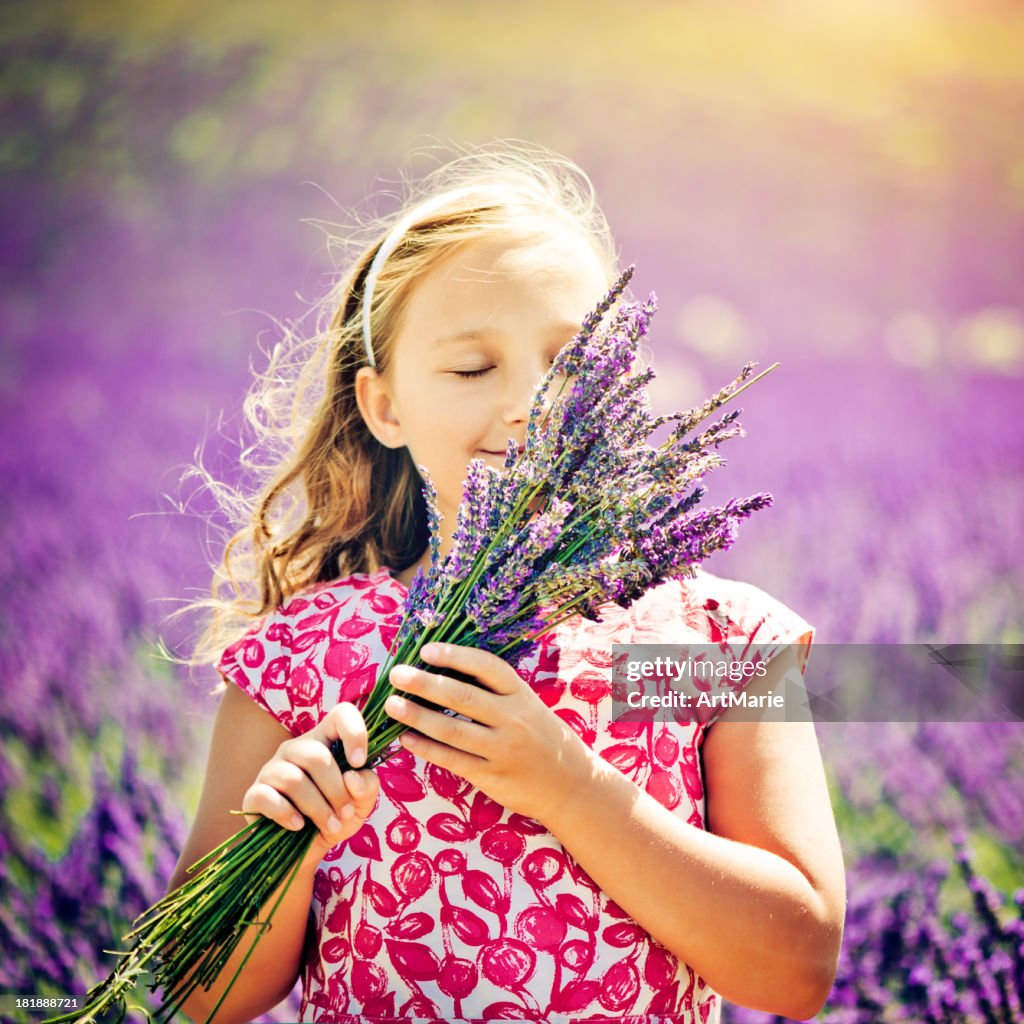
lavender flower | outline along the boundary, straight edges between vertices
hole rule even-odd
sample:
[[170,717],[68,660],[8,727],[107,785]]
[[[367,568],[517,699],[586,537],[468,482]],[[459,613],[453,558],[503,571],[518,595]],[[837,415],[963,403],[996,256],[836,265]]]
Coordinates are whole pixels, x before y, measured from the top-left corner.
[[[952,1024],[977,1019],[1000,1024],[1015,1024],[1024,1015],[1024,891],[1011,905],[977,874],[966,838],[954,837],[952,856],[960,878],[952,874],[947,859],[898,866],[892,855],[879,851],[860,857],[848,872],[849,900],[841,957],[833,990],[820,1017],[822,1024],[869,1024],[888,1019],[898,1009],[902,1019],[929,1024]],[[733,1024],[766,1024],[780,1019],[730,1005],[726,1013]],[[939,907],[943,897],[965,902],[971,909],[955,911],[946,925]]]

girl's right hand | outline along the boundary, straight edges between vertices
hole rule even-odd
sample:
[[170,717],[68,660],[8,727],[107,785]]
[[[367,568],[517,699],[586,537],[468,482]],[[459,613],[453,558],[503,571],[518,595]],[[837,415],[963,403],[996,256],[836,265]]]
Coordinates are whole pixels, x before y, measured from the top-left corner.
[[264,765],[243,798],[242,809],[250,823],[260,815],[270,818],[286,828],[297,830],[303,827],[302,814],[319,828],[303,861],[303,869],[316,866],[332,848],[358,831],[376,804],[379,790],[378,777],[373,770],[349,770],[343,775],[330,750],[331,741],[341,739],[348,764],[355,766],[365,763],[368,746],[366,725],[358,707],[346,701],[333,707],[315,728],[283,742],[272,759]]

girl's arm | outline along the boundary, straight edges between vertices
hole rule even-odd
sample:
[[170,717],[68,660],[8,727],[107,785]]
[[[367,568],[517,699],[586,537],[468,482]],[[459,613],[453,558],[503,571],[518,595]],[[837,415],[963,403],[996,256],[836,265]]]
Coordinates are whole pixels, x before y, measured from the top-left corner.
[[[460,713],[468,722],[393,697],[384,705],[389,714],[411,727],[400,739],[414,754],[464,777],[503,806],[541,821],[607,895],[722,995],[741,1005],[803,1019],[816,1015],[831,989],[838,961],[845,910],[844,866],[813,722],[730,722],[728,710],[707,732],[702,749],[709,830],[694,827],[653,798],[596,753],[547,708],[510,666],[490,653],[459,645],[429,644],[420,656],[438,669],[433,672],[398,666],[390,674],[395,685]],[[801,680],[792,646],[772,659],[765,676],[752,679],[747,693],[793,692],[779,685],[784,675]],[[478,686],[443,675],[450,668],[477,678]]]
[[[804,1020],[821,1010],[834,982],[842,936],[846,901],[843,859],[813,722],[727,721],[728,711],[708,731],[702,747],[708,832],[691,826],[631,782],[620,771],[589,750],[577,787],[566,789],[542,820],[600,888],[666,947],[701,974],[721,995],[737,1004]],[[783,692],[782,676],[801,676],[791,647],[770,661],[766,676],[753,678],[747,693]]]
[[[242,807],[243,794],[282,742],[290,738],[290,732],[233,684],[224,692],[215,718],[201,800],[193,826],[169,885],[169,892],[189,880],[188,867],[244,826],[245,819],[229,812]],[[296,878],[236,984],[215,1017],[216,1024],[250,1021],[278,1004],[289,994],[298,977],[316,866],[304,869]],[[181,1008],[194,1022],[204,1021],[255,938],[256,930],[250,927],[210,991],[197,987]]]
[[[357,831],[377,800],[376,774],[370,771],[350,772],[343,777],[327,746],[333,738],[342,738],[351,763],[362,763],[352,754],[357,746],[366,749],[366,729],[360,713],[350,704],[337,704],[314,729],[297,738],[233,684],[224,693],[215,720],[205,781],[196,819],[168,888],[173,890],[188,880],[187,868],[243,827],[245,820],[263,814],[285,826],[297,809],[320,827],[301,866],[241,974],[214,1017],[215,1024],[249,1021],[280,1003],[292,989],[300,972],[317,865],[331,848]],[[205,1021],[252,945],[259,929],[250,926],[210,989],[196,988],[181,1009],[196,1022]],[[339,830],[329,834],[326,823],[333,812],[339,820]],[[275,905],[280,888],[262,905],[261,915]],[[229,813],[234,809],[247,809],[246,818]],[[350,794],[354,776],[363,783]]]

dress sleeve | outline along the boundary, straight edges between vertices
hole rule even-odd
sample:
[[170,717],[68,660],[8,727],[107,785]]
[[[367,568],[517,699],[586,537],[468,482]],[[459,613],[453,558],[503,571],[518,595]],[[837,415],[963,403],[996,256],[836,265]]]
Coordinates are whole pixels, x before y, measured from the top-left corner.
[[295,707],[290,683],[292,674],[291,631],[278,610],[268,614],[240,638],[225,649],[215,667],[227,683],[236,685],[295,736],[309,730],[316,722],[307,723],[309,716]]
[[397,586],[384,569],[375,576],[360,574],[312,588],[269,613],[240,638],[225,649],[216,666],[225,681],[238,686],[296,737],[314,728],[335,704],[344,701],[361,705],[374,686],[379,665],[384,661],[401,619],[402,607],[397,595],[390,593]]
[[[742,661],[769,663],[788,647],[793,646],[801,676],[805,674],[815,630],[801,615],[781,601],[752,584],[722,579],[703,573],[688,595],[687,602],[691,623],[713,643],[728,647]],[[737,694],[749,686],[751,676],[734,682],[724,676],[719,685]],[[704,721],[706,730],[724,713],[725,708],[719,705],[712,708]]]

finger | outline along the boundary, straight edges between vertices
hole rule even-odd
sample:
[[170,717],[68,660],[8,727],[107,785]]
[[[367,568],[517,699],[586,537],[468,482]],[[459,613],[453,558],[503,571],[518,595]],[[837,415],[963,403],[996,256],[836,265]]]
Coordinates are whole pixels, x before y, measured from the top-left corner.
[[337,841],[336,833],[340,832],[341,824],[332,806],[300,765],[284,760],[270,766],[261,775],[259,781],[274,788],[290,802],[298,812],[311,820],[318,828],[326,841],[333,843]]
[[423,646],[419,656],[430,665],[455,670],[475,678],[490,690],[499,694],[511,694],[524,685],[514,670],[500,658],[490,652],[475,648],[454,644],[432,642]]
[[499,725],[502,715],[496,701],[496,695],[475,684],[451,678],[442,674],[428,672],[409,665],[398,665],[390,671],[389,680],[395,688],[428,700],[434,703],[450,709],[474,721],[490,726]]
[[301,829],[305,824],[305,820],[296,807],[279,791],[266,783],[254,783],[247,792],[243,801],[242,810],[250,824],[261,816],[272,820],[282,827],[293,831]]
[[492,746],[493,730],[488,726],[461,719],[426,708],[398,695],[390,695],[384,705],[384,710],[397,721],[412,728],[449,746],[484,758]]
[[291,763],[298,765],[324,797],[337,816],[350,801],[349,794],[342,776],[341,770],[329,748],[321,741],[307,735],[287,742],[287,760]]
[[252,824],[262,818],[267,818],[281,827],[291,831],[299,831],[307,822],[293,805],[281,794],[271,787],[255,783],[246,794],[242,811],[248,824]]
[[367,727],[361,713],[355,705],[349,702],[342,702],[331,708],[312,733],[329,745],[334,740],[341,740],[348,766],[359,768],[366,760],[368,745]]
[[440,767],[448,770],[475,785],[481,769],[486,765],[486,760],[471,753],[455,749],[447,745],[415,732],[404,732],[398,740],[402,746],[411,751],[414,755]]
[[344,773],[344,780],[350,800],[342,810],[342,817],[346,820],[354,814],[361,818],[365,819],[376,806],[379,793],[379,780],[377,775],[372,769],[359,772],[350,770]]

